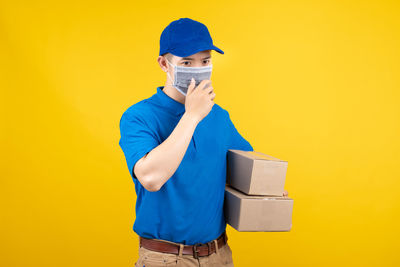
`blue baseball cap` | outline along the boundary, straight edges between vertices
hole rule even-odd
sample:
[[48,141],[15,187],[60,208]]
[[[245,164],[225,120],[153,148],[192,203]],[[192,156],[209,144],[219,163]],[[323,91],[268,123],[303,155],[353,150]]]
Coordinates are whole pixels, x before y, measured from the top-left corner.
[[159,54],[160,56],[168,52],[176,56],[181,57],[186,57],[194,54],[201,51],[208,50],[215,50],[221,54],[225,53],[220,49],[214,45],[210,34],[207,27],[203,24],[197,21],[193,20],[189,18],[181,18],[178,20],[172,21],[163,31],[160,38],[160,49]]

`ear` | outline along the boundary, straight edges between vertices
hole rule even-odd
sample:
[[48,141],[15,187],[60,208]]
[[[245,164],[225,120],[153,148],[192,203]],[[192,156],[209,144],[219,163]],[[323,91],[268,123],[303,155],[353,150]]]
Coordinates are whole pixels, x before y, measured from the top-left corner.
[[159,64],[161,68],[164,72],[167,72],[169,67],[165,57],[163,56],[158,56],[157,61]]

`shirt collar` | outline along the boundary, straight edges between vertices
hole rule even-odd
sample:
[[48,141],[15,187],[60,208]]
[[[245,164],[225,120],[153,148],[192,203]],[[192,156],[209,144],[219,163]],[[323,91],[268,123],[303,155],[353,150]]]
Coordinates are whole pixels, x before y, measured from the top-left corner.
[[164,107],[168,109],[168,111],[169,111],[175,115],[178,116],[182,115],[185,111],[185,105],[175,100],[166,94],[163,90],[164,86],[159,86],[158,88],[157,86],[157,91],[156,96],[159,101],[159,104]]

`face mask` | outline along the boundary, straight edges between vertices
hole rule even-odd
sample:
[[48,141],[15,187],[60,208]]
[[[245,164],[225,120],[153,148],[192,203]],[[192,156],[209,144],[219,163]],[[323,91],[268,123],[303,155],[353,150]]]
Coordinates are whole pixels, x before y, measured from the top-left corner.
[[167,60],[170,65],[174,67],[174,80],[170,76],[168,71],[167,74],[171,81],[173,80],[172,86],[178,90],[182,95],[186,96],[189,85],[192,77],[195,79],[195,86],[199,85],[201,81],[206,79],[209,80],[211,76],[212,70],[212,65],[201,67],[186,67],[174,65]]

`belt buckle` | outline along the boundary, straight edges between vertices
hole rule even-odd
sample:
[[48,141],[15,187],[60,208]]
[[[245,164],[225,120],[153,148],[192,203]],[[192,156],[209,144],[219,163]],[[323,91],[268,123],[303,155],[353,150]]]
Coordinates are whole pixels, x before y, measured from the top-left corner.
[[193,245],[194,258],[197,259],[199,258],[197,247],[205,245],[202,243],[197,243]]

